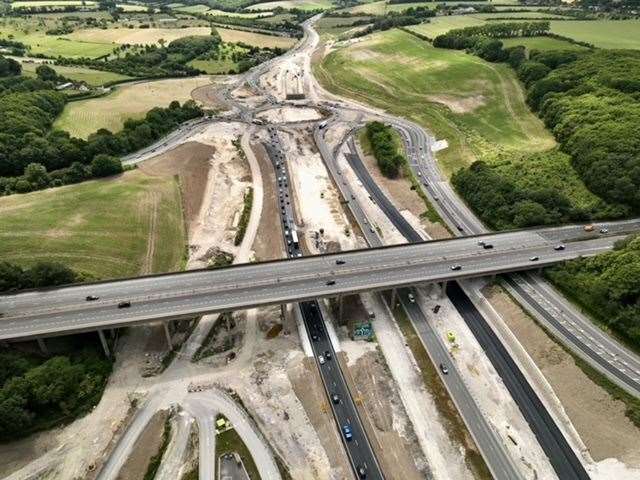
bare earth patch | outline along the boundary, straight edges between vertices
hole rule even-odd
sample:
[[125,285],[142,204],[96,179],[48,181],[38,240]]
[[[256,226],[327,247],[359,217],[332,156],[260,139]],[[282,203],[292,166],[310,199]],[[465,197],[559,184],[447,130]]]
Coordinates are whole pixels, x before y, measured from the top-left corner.
[[428,95],[427,99],[433,102],[442,104],[449,108],[453,113],[462,114],[471,112],[485,104],[485,97],[482,95],[475,95],[467,97],[462,97],[444,94],[437,95]]
[[572,357],[562,348],[498,287],[489,287],[484,289],[484,293],[542,372],[551,385],[591,455],[596,462],[613,457],[632,467],[640,467],[640,432],[625,415],[624,403],[612,399],[608,393],[589,379],[575,363]]
[[166,420],[168,416],[168,411],[159,411],[152,417],[144,430],[138,439],[135,447],[123,465],[115,480],[121,480],[140,479],[144,478],[147,468],[152,457],[158,453],[161,443]]
[[139,169],[149,175],[156,175],[165,176],[178,175],[180,181],[185,219],[188,226],[188,231],[190,238],[193,225],[200,211],[207,182],[207,173],[210,167],[209,160],[216,150],[213,146],[195,142],[188,142],[178,146],[172,150],[157,156],[140,164]]

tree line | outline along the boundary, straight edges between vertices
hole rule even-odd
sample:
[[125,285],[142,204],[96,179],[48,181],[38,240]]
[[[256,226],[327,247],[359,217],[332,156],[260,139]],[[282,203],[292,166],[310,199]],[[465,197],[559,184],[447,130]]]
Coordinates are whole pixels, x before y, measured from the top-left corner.
[[185,121],[202,115],[202,110],[191,100],[181,105],[176,100],[166,108],[153,108],[143,119],[126,121],[122,130],[116,133],[101,128],[86,140],[72,137],[66,132],[52,128],[53,121],[63,110],[65,103],[64,94],[54,90],[54,82],[50,79],[52,68],[47,66],[41,66],[37,69],[39,77],[34,79],[15,75],[0,79],[0,195],[23,193],[44,188],[79,182],[91,178],[109,176],[123,171],[119,157],[149,145]]
[[398,152],[399,149],[391,127],[380,122],[375,121],[367,123],[365,130],[366,135],[370,143],[379,168],[384,176],[391,178],[397,178],[399,175],[403,166],[406,162],[405,157]]
[[435,16],[436,12],[426,7],[412,7],[400,12],[391,12],[383,16],[377,16],[372,19],[363,19],[352,23],[351,26],[364,25],[369,25],[368,27],[353,34],[352,37],[357,37],[364,36],[376,31],[384,31],[393,28],[408,26],[422,23],[427,19]]

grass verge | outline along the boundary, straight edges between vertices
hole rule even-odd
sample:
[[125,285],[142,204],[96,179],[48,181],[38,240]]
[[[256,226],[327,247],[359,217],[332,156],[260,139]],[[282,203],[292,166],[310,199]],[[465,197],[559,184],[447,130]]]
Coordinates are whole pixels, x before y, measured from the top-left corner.
[[158,451],[150,460],[148,467],[143,480],[153,480],[156,476],[158,470],[161,464],[162,458],[169,444],[171,436],[171,430],[170,415],[165,421],[164,429],[162,436],[162,442]]
[[244,205],[239,221],[238,227],[234,241],[234,245],[238,246],[242,243],[250,217],[252,207],[253,199],[253,188],[250,186],[244,196]]

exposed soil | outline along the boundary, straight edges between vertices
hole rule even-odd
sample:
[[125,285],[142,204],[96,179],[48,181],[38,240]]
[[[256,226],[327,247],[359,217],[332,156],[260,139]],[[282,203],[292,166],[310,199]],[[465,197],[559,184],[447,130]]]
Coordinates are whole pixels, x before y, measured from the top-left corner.
[[165,426],[165,422],[168,417],[168,411],[159,411],[152,417],[144,430],[138,439],[134,448],[123,465],[115,480],[122,480],[143,479],[150,461],[152,457],[158,453],[163,439],[163,434]]
[[499,286],[486,287],[483,292],[542,372],[549,382],[594,460],[599,461],[613,457],[630,466],[640,467],[640,432],[625,415],[625,407],[623,403],[614,399],[603,389],[590,380],[576,364],[571,356],[524,312]]
[[408,210],[414,216],[420,220],[420,223],[430,238],[434,239],[449,238],[450,234],[444,226],[438,223],[434,223],[420,216],[426,211],[425,204],[418,194],[410,188],[412,185],[409,179],[402,177],[395,179],[390,179],[382,175],[373,156],[363,152],[363,161],[369,172],[375,181],[384,191],[388,192],[396,205],[401,210]]
[[191,240],[193,225],[200,211],[207,182],[207,174],[210,167],[209,160],[215,152],[215,147],[197,142],[187,142],[178,146],[170,151],[154,157],[140,164],[139,170],[149,175],[169,176],[178,174],[182,191],[182,197],[185,219],[188,226],[188,233]]
[[445,105],[448,108],[454,113],[462,114],[471,112],[485,104],[485,97],[482,95],[475,95],[467,97],[460,97],[451,95],[442,94],[438,95],[431,95],[427,96],[428,100]]
[[283,247],[280,216],[277,208],[276,181],[274,169],[272,164],[268,157],[266,152],[261,145],[256,145],[252,147],[259,164],[263,180],[263,206],[260,224],[253,247],[256,259],[262,261],[282,258],[284,254]]
[[204,107],[219,110],[226,110],[227,106],[226,102],[220,99],[216,93],[216,91],[220,85],[212,84],[199,87],[193,90],[191,93],[192,98],[197,102],[201,103]]
[[[404,415],[398,415],[402,409],[401,403],[390,374],[378,350],[371,350],[361,355],[356,362],[343,370],[367,433],[387,479],[417,480],[425,478],[425,474],[417,469],[413,456],[423,458],[412,430]],[[341,351],[338,355],[346,359],[347,354]],[[350,362],[343,361],[343,367]]]
[[289,371],[289,378],[293,386],[296,395],[303,406],[307,416],[314,428],[328,458],[333,471],[333,478],[349,478],[351,474],[351,469],[337,432],[330,405],[328,403],[314,359],[306,357],[295,368]]

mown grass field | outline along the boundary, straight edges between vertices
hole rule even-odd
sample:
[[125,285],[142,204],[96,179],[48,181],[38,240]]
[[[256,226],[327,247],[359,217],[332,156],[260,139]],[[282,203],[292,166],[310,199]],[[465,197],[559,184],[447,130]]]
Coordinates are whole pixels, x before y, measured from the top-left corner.
[[127,118],[141,118],[151,109],[155,107],[166,107],[171,101],[176,100],[182,102],[191,99],[191,92],[196,88],[211,83],[207,76],[182,79],[169,79],[123,85],[115,89],[114,93],[102,97],[78,101],[67,104],[62,113],[54,123],[54,127],[68,131],[72,136],[86,138],[100,128],[105,128],[113,132],[119,131]]
[[[75,31],[64,37],[72,40],[84,42],[93,42],[107,44],[140,44],[144,45],[157,44],[161,38],[167,43],[177,39],[189,36],[201,36],[210,35],[211,29],[207,27],[189,27],[187,28],[159,28],[137,29],[118,28],[98,29],[83,29]],[[113,49],[112,45],[109,49]]]
[[588,42],[599,48],[616,49],[640,49],[640,20],[597,20],[593,21],[551,21],[551,32],[561,35],[580,41]]
[[476,57],[457,51],[433,48],[430,44],[402,31],[392,30],[371,36],[362,41],[331,53],[315,69],[318,78],[328,89],[338,94],[353,98],[416,121],[435,133],[436,137],[447,139],[450,147],[438,154],[439,161],[447,175],[479,158],[490,159],[509,151],[524,152],[542,151],[553,147],[555,143],[550,133],[546,131],[542,123],[526,106],[522,89],[513,72],[508,66],[488,63]]
[[174,271],[182,268],[186,239],[184,229],[179,188],[174,177],[149,176],[139,171],[130,171],[118,177],[20,195],[0,198],[0,259],[25,265],[40,261],[59,261],[94,279],[113,278],[155,272]]
[[288,37],[284,37],[231,29],[221,28],[216,28],[224,42],[233,42],[231,43],[241,42],[250,45],[260,47],[268,47],[272,48],[277,47],[285,49],[291,48],[298,41],[296,39]]
[[294,8],[304,10],[328,9],[333,7],[333,3],[329,0],[281,0],[269,2],[253,4],[245,8],[248,10],[253,10],[270,11],[276,8],[280,7],[284,9],[292,9]]
[[34,22],[9,19],[0,23],[0,38],[8,38],[11,34],[14,40],[21,42],[31,47],[30,53],[35,54],[41,54],[52,57],[62,56],[65,57],[89,57],[93,58],[110,54],[113,50],[114,46],[108,43],[91,41],[84,41],[60,36],[46,35],[45,31],[49,28],[44,25],[38,25]]
[[517,38],[501,39],[504,47],[523,46],[528,50],[587,50],[587,48],[567,41],[550,37],[528,37],[524,38]]
[[43,7],[47,6],[54,7],[75,6],[79,6],[83,5],[87,7],[96,7],[96,2],[88,0],[84,2],[80,0],[36,0],[34,1],[19,1],[11,2],[11,7],[15,9],[23,7]]
[[[343,9],[340,11],[347,11],[355,13],[364,13],[376,15],[383,15],[392,11],[400,11],[405,10],[411,7],[427,7],[431,9],[435,9],[439,2],[428,1],[426,2],[416,2],[397,4],[389,4],[385,1],[377,1]],[[468,2],[460,1],[451,1],[446,4],[452,6],[462,4],[468,4]],[[499,2],[503,5],[512,4],[517,5],[517,0],[508,0]],[[472,5],[484,5],[492,3],[487,1],[474,1]]]
[[[92,86],[98,86],[103,85],[108,82],[130,79],[131,77],[115,73],[102,71],[79,67],[50,65],[58,74],[70,79],[77,81],[83,81]],[[22,70],[24,75],[35,76],[35,72],[39,64],[35,63],[22,63]]]
[[432,39],[453,29],[482,25],[486,23],[483,19],[478,19],[471,15],[460,15],[456,16],[444,16],[431,18],[429,22],[408,27],[409,30],[415,31]]

